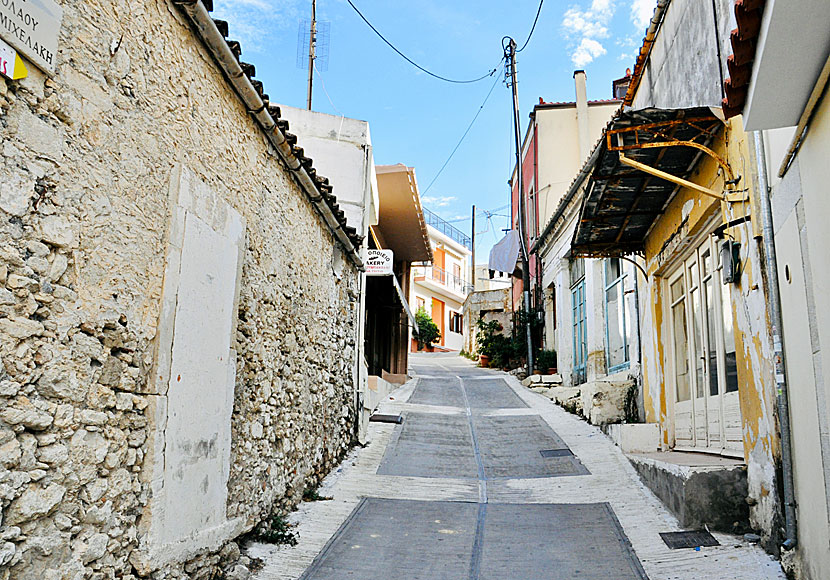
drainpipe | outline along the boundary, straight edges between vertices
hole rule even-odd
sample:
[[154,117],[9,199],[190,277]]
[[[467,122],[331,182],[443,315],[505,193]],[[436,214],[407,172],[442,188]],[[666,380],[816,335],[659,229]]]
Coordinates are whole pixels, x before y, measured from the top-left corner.
[[783,550],[791,550],[797,546],[797,532],[793,478],[791,437],[788,386],[786,376],[786,362],[783,348],[781,307],[776,253],[773,236],[773,223],[765,151],[762,133],[755,130],[754,135],[755,152],[757,160],[760,195],[760,208],[768,284],[768,291],[774,355],[777,407],[779,416],[782,458],[785,528],[786,538],[782,545]]
[[174,0],[175,4],[186,14],[197,33],[245,105],[250,114],[261,127],[267,138],[275,148],[279,156],[291,171],[300,187],[320,214],[350,259],[361,271],[364,267],[363,262],[356,249],[319,191],[315,183],[294,153],[285,136],[276,123],[248,77],[244,73],[203,3],[199,0]]
[[640,315],[639,273],[637,268],[634,269],[634,305],[637,334],[637,351],[638,373],[636,380],[638,389],[638,413],[640,421],[645,422],[643,383],[642,342]]

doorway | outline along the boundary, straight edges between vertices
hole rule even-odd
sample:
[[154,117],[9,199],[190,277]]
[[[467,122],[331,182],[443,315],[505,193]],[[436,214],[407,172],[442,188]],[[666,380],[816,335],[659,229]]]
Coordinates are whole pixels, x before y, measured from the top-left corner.
[[445,346],[445,303],[442,301],[432,297],[432,316],[433,322],[437,325],[440,332],[440,336],[438,342],[439,346]]
[[733,317],[729,286],[721,283],[721,266],[718,240],[710,236],[675,268],[667,280],[669,302],[668,317],[671,334],[671,381],[674,398],[675,449],[704,451],[726,455],[743,457],[743,449]]

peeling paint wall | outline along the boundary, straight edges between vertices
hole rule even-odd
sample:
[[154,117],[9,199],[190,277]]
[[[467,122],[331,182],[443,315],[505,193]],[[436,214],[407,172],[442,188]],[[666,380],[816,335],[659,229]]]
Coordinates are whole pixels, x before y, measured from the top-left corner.
[[[722,205],[719,201],[682,187],[653,227],[646,241],[645,261],[650,283],[642,301],[644,348],[644,394],[647,420],[662,423],[664,444],[672,446],[674,427],[674,378],[670,376],[672,331],[669,325],[670,298],[666,295],[666,278],[716,226],[747,215],[756,222],[754,198],[756,194],[747,137],[738,118],[729,122],[712,148],[728,161],[734,172],[742,176],[739,189],[747,189],[751,201]],[[735,329],[736,354],[744,457],[747,463],[752,525],[763,531],[766,540],[776,533],[777,508],[775,467],[779,452],[776,427],[772,351],[765,288],[762,277],[763,261],[759,240],[754,239],[751,222],[728,227],[725,232],[741,245],[742,276],[739,283],[721,286],[721,291],[729,292]],[[719,192],[725,187],[724,179],[715,160],[704,156],[689,180]]]
[[674,0],[669,4],[633,102],[634,109],[653,107],[670,109],[703,106],[720,107],[723,96],[721,85],[724,76],[728,76],[727,59],[732,51],[728,33],[736,27],[733,0],[702,1],[698,0]]
[[[164,0],[129,2],[62,1],[64,14],[55,76],[48,79],[32,66],[28,78],[16,82],[0,79],[0,211],[0,504],[0,578],[133,578],[159,568],[158,577],[179,578],[218,574],[237,550],[208,554],[275,511],[288,508],[341,457],[352,441],[354,421],[353,364],[359,299],[358,272],[344,258],[336,242],[175,7]],[[221,400],[195,401],[198,384],[177,392],[179,370],[159,380],[155,372],[168,365],[193,371],[199,358],[177,367],[176,326],[163,322],[184,307],[192,308],[188,335],[216,331],[204,356],[228,356],[215,367],[229,371],[204,387]],[[224,231],[231,245],[219,244],[221,256],[196,256],[185,248],[177,265],[177,200],[170,194],[183,167],[205,195],[189,205],[206,240]],[[200,282],[171,302],[165,300],[175,272]],[[226,424],[192,420],[185,438],[176,430],[208,408]],[[207,519],[216,532],[208,539],[186,533]],[[195,295],[217,283],[223,307],[209,308],[211,292]],[[222,470],[203,487],[202,461]],[[174,485],[176,473],[163,474],[166,460],[172,469],[183,468],[182,489]],[[174,454],[169,446],[174,439],[183,446]],[[164,517],[181,527],[164,528]],[[195,355],[190,345],[180,356]]]

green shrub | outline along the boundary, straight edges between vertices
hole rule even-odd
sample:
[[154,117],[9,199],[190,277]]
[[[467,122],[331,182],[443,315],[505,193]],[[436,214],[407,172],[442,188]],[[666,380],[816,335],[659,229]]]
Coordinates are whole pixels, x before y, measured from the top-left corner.
[[293,546],[297,545],[298,541],[297,533],[290,530],[291,526],[281,515],[275,514],[268,519],[262,522],[253,530],[252,534],[253,538],[267,543],[284,544]]
[[515,345],[513,339],[502,334],[503,327],[498,321],[494,320],[485,322],[481,317],[477,323],[478,332],[477,335],[478,354],[491,358],[491,366],[499,368],[503,368],[509,366],[511,360],[514,356]]
[[440,332],[437,326],[434,322],[431,317],[426,311],[424,307],[420,307],[416,312],[415,316],[418,327],[418,332],[413,332],[413,336],[418,344],[418,349],[430,348],[440,337]]
[[548,350],[540,349],[537,354],[536,363],[536,368],[545,371],[550,368],[557,368],[557,354],[555,350]]

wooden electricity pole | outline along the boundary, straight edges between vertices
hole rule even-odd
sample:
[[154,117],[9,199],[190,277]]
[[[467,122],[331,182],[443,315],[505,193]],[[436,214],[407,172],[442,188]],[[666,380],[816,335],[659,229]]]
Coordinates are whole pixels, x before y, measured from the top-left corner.
[[527,213],[523,188],[523,176],[521,152],[521,132],[517,87],[516,52],[516,42],[511,38],[505,37],[509,42],[503,44],[506,66],[505,73],[507,77],[509,86],[512,90],[513,104],[513,119],[516,154],[516,176],[518,192],[519,206],[518,226],[520,238],[520,253],[522,264],[522,275],[526,333],[527,347],[527,374],[531,375],[534,368],[534,363],[532,335],[530,322],[531,318],[530,284],[529,269],[529,255],[527,247],[526,226],[525,222]]

